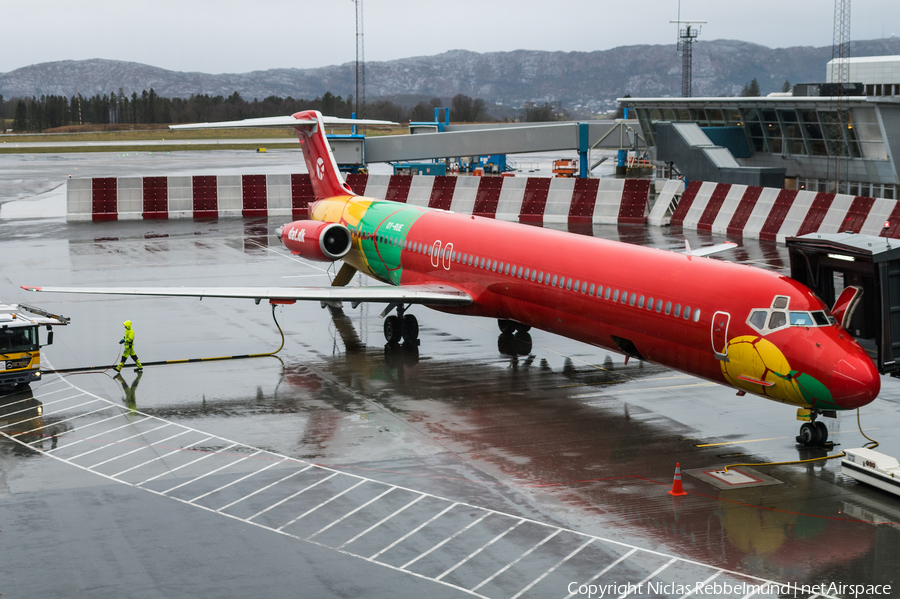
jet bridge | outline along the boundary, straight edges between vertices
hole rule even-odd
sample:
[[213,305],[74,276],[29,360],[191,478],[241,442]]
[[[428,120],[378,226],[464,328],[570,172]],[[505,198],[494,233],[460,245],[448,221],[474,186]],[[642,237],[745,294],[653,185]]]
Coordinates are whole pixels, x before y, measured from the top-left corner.
[[404,162],[455,157],[573,150],[578,151],[581,159],[579,176],[584,178],[595,165],[588,165],[588,155],[591,150],[644,150],[647,146],[638,120],[614,120],[582,122],[470,124],[447,125],[442,132],[374,137],[365,138],[364,154],[366,162]]
[[900,377],[900,300],[900,243],[885,237],[847,233],[826,234],[812,233],[803,236],[788,238],[786,242],[790,257],[791,277],[813,289],[826,305],[833,306],[846,296],[846,288],[857,287],[863,292],[846,311],[839,309],[835,315],[842,318],[844,326],[868,352],[882,374]]

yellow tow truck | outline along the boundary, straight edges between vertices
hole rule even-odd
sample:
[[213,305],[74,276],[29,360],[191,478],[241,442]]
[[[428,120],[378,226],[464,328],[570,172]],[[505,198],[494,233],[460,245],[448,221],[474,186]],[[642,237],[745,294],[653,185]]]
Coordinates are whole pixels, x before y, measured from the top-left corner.
[[40,349],[39,328],[45,325],[47,332],[47,346],[53,343],[53,325],[65,326],[70,322],[69,318],[51,313],[45,310],[24,304],[0,304],[0,386],[13,386],[22,389],[32,382],[39,381],[41,376],[40,363]]

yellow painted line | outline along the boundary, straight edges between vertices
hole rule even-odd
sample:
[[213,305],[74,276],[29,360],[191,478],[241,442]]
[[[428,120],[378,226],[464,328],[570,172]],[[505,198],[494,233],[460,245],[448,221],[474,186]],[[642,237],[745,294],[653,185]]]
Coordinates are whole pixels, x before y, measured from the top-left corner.
[[720,386],[716,383],[703,382],[699,383],[680,385],[662,386],[656,387],[652,386],[644,387],[637,389],[626,389],[617,391],[617,393],[647,392],[660,390],[677,389],[704,386]]
[[[716,383],[703,382],[691,384],[653,387],[655,386],[642,387],[634,389],[618,389],[614,391],[600,391],[570,396],[575,399],[607,396],[611,393],[622,394],[627,393],[650,392],[660,390],[677,389],[704,386],[718,386]],[[633,379],[627,382],[605,383],[603,384],[614,384],[623,385],[629,382],[635,382]]]
[[[749,440],[742,440],[726,442],[703,444],[696,444],[694,447],[701,448],[730,445],[738,445],[740,444],[776,440],[788,439],[792,437],[776,437],[774,438],[765,438]],[[858,430],[847,430],[845,431],[829,431],[829,437],[835,435],[844,433],[859,432]],[[869,431],[880,430],[877,428],[873,428],[865,430]]]
[[745,440],[726,442],[703,444],[698,444],[694,447],[701,448],[740,444],[757,442],[786,439],[790,437],[777,437],[773,438],[765,438],[749,440]]

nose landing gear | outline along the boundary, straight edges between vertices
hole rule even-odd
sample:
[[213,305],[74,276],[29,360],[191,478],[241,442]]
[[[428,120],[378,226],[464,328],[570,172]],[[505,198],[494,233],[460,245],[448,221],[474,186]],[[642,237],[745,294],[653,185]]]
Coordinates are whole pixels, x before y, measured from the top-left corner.
[[[418,346],[419,342],[418,338],[419,328],[417,320],[414,315],[404,313],[409,306],[404,307],[402,304],[391,304],[381,313],[384,318],[383,330],[386,341],[390,344],[395,345],[401,342],[401,338],[406,344]],[[388,313],[396,307],[397,315],[391,315],[387,316]]]
[[833,442],[828,443],[828,430],[826,425],[822,422],[817,420],[818,416],[823,415],[834,417],[837,415],[832,412],[826,413],[820,410],[810,410],[809,413],[810,422],[805,422],[801,425],[799,434],[796,438],[796,442],[806,447],[817,447],[834,446]]

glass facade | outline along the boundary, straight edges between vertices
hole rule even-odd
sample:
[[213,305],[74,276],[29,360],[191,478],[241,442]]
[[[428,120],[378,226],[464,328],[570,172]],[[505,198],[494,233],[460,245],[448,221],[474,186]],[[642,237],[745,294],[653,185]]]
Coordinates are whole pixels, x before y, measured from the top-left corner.
[[[878,105],[861,98],[847,100],[839,113],[834,102],[785,98],[773,99],[725,99],[705,98],[701,100],[684,99],[634,100],[635,110],[648,144],[655,146],[657,126],[660,121],[677,122],[692,122],[703,128],[716,127],[741,127],[751,153],[748,165],[770,166],[772,157],[788,160],[780,163],[788,167],[787,177],[794,178],[799,174],[798,189],[834,193],[834,183],[828,184],[829,172],[838,154],[851,165],[850,177],[859,180],[841,181],[839,193],[889,199],[900,199],[900,185],[884,179],[889,169],[874,165],[863,165],[855,161],[889,161],[887,143],[882,132]],[[657,175],[666,178],[672,173],[658,165]],[[754,164],[753,155],[762,155]]]
[[752,152],[776,154],[782,156],[834,156],[840,151],[843,157],[887,159],[874,108],[856,108],[841,111],[840,119],[837,110],[819,107],[779,107],[773,104],[756,106],[692,108],[636,107],[638,118],[650,144],[654,145],[658,121],[693,122],[702,127],[742,126]]
[[[887,184],[881,185],[882,184],[855,181],[851,181],[846,184],[842,183],[841,188],[841,193],[845,193],[856,196],[861,196],[888,199],[900,199],[900,186]],[[818,191],[834,191],[825,179],[805,178],[797,178],[797,188],[801,190]]]

